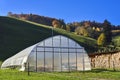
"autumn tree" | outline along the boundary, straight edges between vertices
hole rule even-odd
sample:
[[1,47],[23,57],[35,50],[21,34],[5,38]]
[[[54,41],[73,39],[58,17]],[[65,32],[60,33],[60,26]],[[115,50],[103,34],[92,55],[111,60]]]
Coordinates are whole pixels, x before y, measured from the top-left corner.
[[88,21],[84,22],[84,27],[86,30],[89,26],[90,28],[90,23],[91,22]]
[[61,25],[59,21],[58,20],[54,20],[53,19],[52,24],[54,28],[61,28]]
[[97,40],[98,47],[99,46],[104,46],[106,41],[106,38],[104,33],[101,33]]
[[69,31],[70,33],[71,30],[69,25],[66,25],[66,31]]
[[77,27],[75,30],[75,34],[80,35],[82,35],[86,37],[89,36],[88,32],[83,26],[81,27]]
[[77,27],[75,30],[75,34],[80,35],[80,28],[82,27]]

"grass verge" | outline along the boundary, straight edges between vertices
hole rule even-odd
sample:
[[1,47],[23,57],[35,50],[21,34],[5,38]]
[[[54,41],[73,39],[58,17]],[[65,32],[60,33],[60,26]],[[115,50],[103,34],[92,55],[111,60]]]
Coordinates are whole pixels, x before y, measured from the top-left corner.
[[0,70],[0,80],[119,80],[120,78],[120,72],[116,71],[108,70],[95,70],[83,72],[42,72],[38,73],[30,72],[30,76],[27,75],[27,72],[20,72],[16,70]]

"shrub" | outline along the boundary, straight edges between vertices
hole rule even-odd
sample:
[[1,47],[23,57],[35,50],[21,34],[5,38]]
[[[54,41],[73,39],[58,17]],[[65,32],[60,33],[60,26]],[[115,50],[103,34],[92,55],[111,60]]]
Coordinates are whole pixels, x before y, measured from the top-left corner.
[[61,26],[60,22],[57,20],[53,20],[52,23],[53,27],[56,28],[60,28]]
[[86,37],[89,36],[88,31],[83,27],[78,27],[77,29],[76,27],[75,33],[79,35],[82,35]]

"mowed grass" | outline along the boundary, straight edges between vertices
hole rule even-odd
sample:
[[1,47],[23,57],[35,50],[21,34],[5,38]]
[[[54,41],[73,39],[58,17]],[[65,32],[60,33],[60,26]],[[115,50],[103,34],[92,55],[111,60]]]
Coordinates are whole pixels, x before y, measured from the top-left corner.
[[[48,26],[44,25],[35,23],[33,22],[22,20],[17,19],[13,18],[0,16],[0,39],[1,37],[0,42],[0,61],[3,61],[9,57],[10,57],[22,50],[43,40],[47,38],[53,36],[51,35],[52,31],[50,26]],[[56,35],[60,35],[58,34],[62,35],[67,36],[70,38],[71,38],[76,41],[87,50],[88,53],[94,52],[95,50],[96,40],[90,38],[74,35],[76,34],[71,33],[61,29],[54,29],[53,31],[55,36]]]
[[40,72],[38,73],[32,72],[31,71],[29,77],[27,73],[28,72],[20,72],[16,70],[0,70],[0,80],[120,80],[120,72],[107,71],[99,70],[95,70],[84,72]]

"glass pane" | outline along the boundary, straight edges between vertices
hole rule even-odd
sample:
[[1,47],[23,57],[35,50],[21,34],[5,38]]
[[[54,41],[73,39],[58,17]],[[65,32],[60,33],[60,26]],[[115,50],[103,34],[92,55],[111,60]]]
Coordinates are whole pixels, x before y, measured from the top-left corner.
[[88,54],[84,54],[84,60],[85,64],[84,62],[85,68],[85,70],[90,70],[91,66],[90,68],[90,61],[88,56],[86,55]]
[[56,53],[60,52],[60,48],[54,48],[54,52],[58,52]]
[[54,56],[54,71],[61,71],[61,63],[60,60],[61,62],[60,54],[61,53],[55,53]]
[[77,53],[83,53],[83,49],[81,48],[82,49],[77,49]]
[[69,47],[73,47],[74,48],[75,46],[76,48],[75,43],[73,40],[69,39]]
[[60,37],[54,37],[53,40],[53,46],[56,47],[60,47]]
[[75,53],[76,51],[76,49],[69,49],[69,53]]
[[35,67],[36,63],[36,56],[35,52],[31,52],[28,59],[29,65],[29,70],[31,71],[35,71],[36,69],[36,65]]
[[37,55],[37,71],[44,71],[44,52],[38,52]]
[[68,63],[68,53],[62,53],[62,70],[64,71],[68,71],[69,70]]
[[76,70],[76,54],[75,53],[72,53],[70,54],[69,55],[70,62],[69,60],[70,67],[70,70]]
[[61,46],[64,47],[68,47],[68,39],[63,37],[61,37]]
[[53,59],[52,55],[53,56],[52,52],[46,52],[45,55],[45,71],[52,71],[52,67],[54,66],[52,66],[53,62],[52,64]]
[[77,53],[77,70],[83,70],[83,55],[79,53]]
[[61,51],[63,53],[68,53],[68,49],[66,49],[62,48]]
[[44,52],[44,48],[42,47],[37,47],[37,51]]
[[49,51],[52,52],[53,48],[47,48],[46,46],[45,51]]
[[45,44],[44,42],[45,46],[52,46],[52,38],[45,40]]

